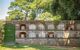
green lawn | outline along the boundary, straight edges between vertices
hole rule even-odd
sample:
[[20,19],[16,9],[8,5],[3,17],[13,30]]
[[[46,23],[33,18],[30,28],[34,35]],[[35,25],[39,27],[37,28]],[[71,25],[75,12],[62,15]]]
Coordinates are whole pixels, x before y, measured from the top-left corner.
[[12,45],[14,46],[6,45],[0,45],[0,50],[80,50],[80,48],[77,48],[73,47],[75,48],[71,47],[51,47],[38,45],[21,45],[17,44],[19,45]]

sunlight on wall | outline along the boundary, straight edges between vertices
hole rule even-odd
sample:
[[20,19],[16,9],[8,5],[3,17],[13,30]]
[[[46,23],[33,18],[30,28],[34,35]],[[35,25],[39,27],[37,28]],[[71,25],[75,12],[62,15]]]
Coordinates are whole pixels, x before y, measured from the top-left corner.
[[64,38],[68,38],[69,36],[69,32],[68,31],[64,31]]

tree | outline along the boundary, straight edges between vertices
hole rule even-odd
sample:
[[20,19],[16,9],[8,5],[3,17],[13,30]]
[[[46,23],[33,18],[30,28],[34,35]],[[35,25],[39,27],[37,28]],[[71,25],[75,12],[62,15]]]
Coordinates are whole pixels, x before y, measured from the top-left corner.
[[9,16],[8,15],[7,20],[22,20],[23,19],[25,14],[21,12],[18,10],[12,10],[14,11],[10,11],[8,12]]
[[[9,8],[11,10],[17,12],[14,10],[18,10],[25,14],[25,17],[29,17],[27,16],[31,17],[33,21],[37,16],[37,14],[41,14],[43,12],[47,11],[51,11],[50,8],[52,7],[50,7],[53,0],[16,0],[13,2],[11,2],[11,4]],[[40,13],[40,10],[44,10],[42,11]],[[29,14],[30,15],[28,15],[28,14]],[[11,16],[11,15],[10,14],[10,16]],[[16,15],[15,14],[15,16],[16,16]]]
[[2,20],[0,20],[0,30],[1,32],[4,26],[2,25],[4,25],[4,21]]
[[53,21],[55,27],[57,30],[57,26],[61,20],[61,16],[59,15],[52,15],[52,14],[48,12],[44,12],[46,13],[42,13],[38,18],[37,16],[36,20],[49,21]]
[[79,11],[80,13],[80,5],[79,7],[80,3],[80,0],[54,0],[52,6],[52,8],[53,14],[60,15],[61,15],[63,20],[75,20],[79,19],[80,15]]

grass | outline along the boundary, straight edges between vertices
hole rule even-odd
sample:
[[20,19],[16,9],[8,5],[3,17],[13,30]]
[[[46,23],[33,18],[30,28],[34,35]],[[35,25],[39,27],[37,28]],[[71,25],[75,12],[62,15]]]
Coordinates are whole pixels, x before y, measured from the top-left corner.
[[76,48],[68,47],[70,48],[64,47],[51,47],[39,45],[25,45],[18,44],[14,45],[10,46],[12,45],[0,45],[0,50],[80,50],[80,48]]

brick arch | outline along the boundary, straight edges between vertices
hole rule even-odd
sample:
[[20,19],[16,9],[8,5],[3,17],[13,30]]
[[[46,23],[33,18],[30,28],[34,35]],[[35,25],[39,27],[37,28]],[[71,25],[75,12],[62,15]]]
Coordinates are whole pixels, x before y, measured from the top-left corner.
[[[26,32],[20,32],[19,35],[20,39],[21,38],[26,38]],[[24,37],[22,37],[22,36],[23,36]]]
[[65,30],[76,30],[76,25],[75,21],[71,20],[73,21],[68,21],[68,23],[66,25]]
[[54,38],[54,32],[48,32],[48,37],[50,38]]
[[24,26],[26,30],[26,24],[20,24],[20,31],[23,25]]

